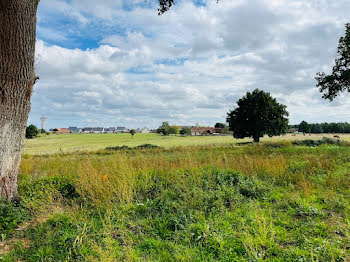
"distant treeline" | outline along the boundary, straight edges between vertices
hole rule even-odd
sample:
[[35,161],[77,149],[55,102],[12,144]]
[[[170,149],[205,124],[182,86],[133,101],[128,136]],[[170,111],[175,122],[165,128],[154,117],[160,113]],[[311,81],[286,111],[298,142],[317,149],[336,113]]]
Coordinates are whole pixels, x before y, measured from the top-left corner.
[[289,127],[292,129],[297,129],[297,131],[307,133],[321,134],[322,133],[350,133],[350,124],[346,122],[332,123],[318,123],[310,124],[305,121],[303,121],[298,125],[293,125]]

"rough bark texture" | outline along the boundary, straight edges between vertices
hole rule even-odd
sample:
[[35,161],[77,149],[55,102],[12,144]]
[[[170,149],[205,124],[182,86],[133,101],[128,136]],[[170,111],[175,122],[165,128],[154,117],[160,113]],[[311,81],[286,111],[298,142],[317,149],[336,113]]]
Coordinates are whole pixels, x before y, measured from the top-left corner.
[[17,197],[17,176],[24,142],[25,130],[30,109],[30,100],[33,86],[36,80],[34,69],[36,30],[36,13],[39,0],[0,0],[0,198],[4,197],[8,199],[13,199]]

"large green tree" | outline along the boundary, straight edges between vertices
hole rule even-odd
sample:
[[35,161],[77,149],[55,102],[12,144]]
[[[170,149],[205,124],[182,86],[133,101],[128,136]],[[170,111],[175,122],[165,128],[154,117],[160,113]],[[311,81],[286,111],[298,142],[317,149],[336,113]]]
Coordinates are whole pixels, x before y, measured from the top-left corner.
[[323,98],[327,99],[332,100],[340,94],[338,93],[345,91],[350,92],[350,23],[345,25],[345,35],[340,38],[337,52],[338,56],[335,60],[335,64],[332,70],[332,73],[328,75],[323,72],[317,74],[316,78],[317,82],[317,86],[323,94]]
[[161,126],[157,129],[157,133],[163,134],[164,135],[179,134],[179,127],[177,126],[171,126],[170,127],[169,122],[165,121],[166,122],[163,122]]
[[191,129],[188,127],[182,127],[180,131],[180,134],[183,135],[190,135],[191,133]]
[[170,126],[168,132],[171,136],[172,133],[172,135],[176,135],[180,133],[179,132],[180,128],[177,126]]
[[[37,10],[40,0],[0,0],[0,198],[4,197],[8,199],[13,199],[17,197],[17,176],[23,148],[27,121],[31,106],[31,98],[33,87],[38,78],[35,73],[34,66],[35,55]],[[175,0],[158,0],[159,6],[158,10],[159,14],[163,14],[174,4]]]
[[157,133],[165,135],[169,135],[169,129],[170,127],[169,122],[165,121],[164,121],[161,126],[159,126],[158,130],[157,128]]
[[257,89],[252,92],[248,92],[244,97],[238,100],[236,109],[230,111],[227,115],[227,122],[235,138],[239,138],[252,137],[255,142],[259,142],[261,137],[262,137],[266,134],[270,136],[279,135],[286,132],[288,128],[288,113],[285,105],[279,104],[276,99],[272,97],[269,93]]
[[299,125],[298,131],[301,132],[306,133],[310,133],[311,131],[311,127],[306,121],[302,121]]

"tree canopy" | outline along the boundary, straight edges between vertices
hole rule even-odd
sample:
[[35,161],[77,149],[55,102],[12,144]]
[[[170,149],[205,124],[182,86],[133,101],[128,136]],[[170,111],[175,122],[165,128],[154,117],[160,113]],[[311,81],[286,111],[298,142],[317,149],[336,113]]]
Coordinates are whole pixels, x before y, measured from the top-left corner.
[[327,133],[350,133],[350,124],[346,122],[340,122],[336,123],[334,122],[330,123],[324,122],[326,123],[311,123],[311,124],[304,121],[302,121],[299,125],[289,126],[292,128],[297,128],[299,132],[309,132],[310,129],[310,133],[318,134]]
[[175,4],[174,0],[159,0],[159,6],[158,10],[159,14],[160,15],[164,13],[169,10],[171,6]]
[[338,93],[345,91],[350,92],[350,23],[345,25],[345,36],[340,38],[337,52],[338,56],[335,60],[335,64],[332,71],[332,74],[328,75],[323,72],[321,73],[317,73],[316,79],[318,83],[317,82],[317,86],[323,94],[323,98],[327,99],[332,100],[340,94]]
[[165,121],[166,122],[163,122],[161,126],[157,129],[157,133],[160,133],[164,135],[179,134],[179,127],[177,126],[171,126],[170,127],[169,122]]
[[238,107],[227,114],[227,122],[235,138],[239,138],[252,137],[255,142],[259,142],[260,138],[266,134],[270,136],[279,135],[286,132],[288,128],[288,113],[285,105],[279,104],[275,98],[272,98],[270,94],[257,89],[252,92],[248,92],[243,98],[239,99],[237,103]]
[[226,124],[222,123],[216,123],[215,126],[215,128],[225,128],[228,126]]
[[302,121],[299,125],[298,131],[301,132],[306,133],[310,133],[311,131],[311,127],[306,121]]
[[136,130],[135,129],[131,129],[130,132],[130,133],[132,136],[133,138],[136,132]]
[[191,133],[191,129],[188,127],[183,127],[182,129],[181,127],[180,134],[183,135],[190,135]]
[[29,125],[26,129],[25,137],[28,139],[31,139],[36,137],[39,133],[39,132],[38,128],[34,125]]

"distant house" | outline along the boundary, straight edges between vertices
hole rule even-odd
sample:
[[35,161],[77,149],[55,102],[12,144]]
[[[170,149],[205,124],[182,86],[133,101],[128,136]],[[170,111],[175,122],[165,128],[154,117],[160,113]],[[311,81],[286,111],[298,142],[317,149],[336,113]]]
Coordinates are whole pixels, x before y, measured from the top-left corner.
[[104,131],[106,133],[116,133],[116,127],[108,127],[110,128],[105,128]]
[[104,133],[104,130],[106,130],[102,127],[84,127],[83,129],[83,133],[92,133],[99,134]]
[[151,132],[147,127],[142,128],[144,129],[140,129],[139,133],[148,134]]
[[216,129],[217,128],[209,127],[192,127],[191,130],[191,135],[194,136],[199,136],[210,135],[217,134]]
[[296,128],[291,128],[287,131],[290,133],[298,133],[298,129]]
[[216,135],[214,134],[219,135],[223,133],[225,129],[223,128],[215,128],[214,133],[212,134]]
[[102,127],[95,127],[97,128],[93,128],[92,133],[94,133],[99,134],[104,133],[104,128]]
[[82,129],[82,133],[92,133],[92,129],[94,128],[89,127],[85,127]]
[[70,130],[67,128],[55,128],[54,131],[55,131],[59,134],[65,134],[70,133]]
[[80,130],[76,127],[69,127],[69,132],[72,133],[78,133],[78,130]]
[[116,129],[116,133],[127,133],[130,131],[125,127],[117,127]]

